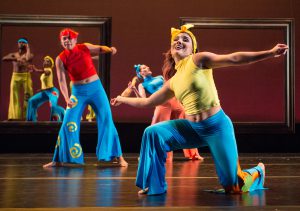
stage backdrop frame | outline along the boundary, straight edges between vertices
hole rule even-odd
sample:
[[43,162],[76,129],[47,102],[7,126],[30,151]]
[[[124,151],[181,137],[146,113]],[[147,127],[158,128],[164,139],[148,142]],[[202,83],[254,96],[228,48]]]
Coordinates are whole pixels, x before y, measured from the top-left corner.
[[211,18],[189,17],[179,17],[180,25],[187,24],[192,24],[195,26],[191,30],[204,29],[238,29],[242,30],[247,29],[257,29],[262,30],[267,29],[282,30],[284,34],[285,43],[290,47],[285,58],[284,83],[284,93],[284,122],[250,121],[234,122],[236,132],[243,134],[274,134],[295,133],[295,110],[294,106],[295,84],[295,50],[294,27],[294,19],[286,18],[278,19],[280,18],[268,19],[231,19]]
[[[70,27],[92,27],[99,30],[98,44],[102,45],[111,46],[111,31],[112,17],[81,16],[39,15],[13,15],[5,14],[0,16],[0,40],[3,40],[2,35],[3,27],[8,26],[19,27],[17,26],[25,27],[23,26],[34,27],[63,27],[61,28]],[[2,121],[0,124],[0,133],[13,134],[42,133],[57,133],[61,123],[48,121],[34,122],[12,121]],[[104,88],[106,92],[108,97],[110,93],[110,54],[103,54],[99,57],[98,68],[100,77]],[[96,126],[95,122],[90,123],[88,122],[82,122],[82,126],[87,133],[96,131]],[[5,54],[6,52],[0,51],[1,59]],[[0,70],[2,65],[2,60],[0,63]],[[2,43],[0,43],[0,50],[1,48]],[[0,86],[0,90],[4,88]],[[33,131],[32,127],[36,127]]]

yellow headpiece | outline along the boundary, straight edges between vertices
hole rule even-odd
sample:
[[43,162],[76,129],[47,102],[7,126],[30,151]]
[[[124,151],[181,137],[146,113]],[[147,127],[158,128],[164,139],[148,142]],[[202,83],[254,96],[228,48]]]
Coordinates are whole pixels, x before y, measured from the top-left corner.
[[45,55],[44,60],[49,59],[51,63],[51,68],[55,67],[54,66],[54,61],[50,56],[46,56]]
[[182,24],[181,29],[179,29],[171,28],[171,44],[172,42],[178,34],[182,33],[186,33],[191,37],[193,44],[193,53],[196,53],[197,46],[197,42],[195,37],[193,33],[192,32],[187,29],[189,29],[195,26],[192,24],[185,24],[187,25],[183,25]]

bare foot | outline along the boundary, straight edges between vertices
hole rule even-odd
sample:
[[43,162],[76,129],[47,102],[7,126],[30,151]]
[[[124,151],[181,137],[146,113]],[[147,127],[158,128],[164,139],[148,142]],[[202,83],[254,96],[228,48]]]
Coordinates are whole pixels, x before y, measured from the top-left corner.
[[122,167],[128,167],[128,164],[122,156],[118,158],[118,164]]
[[202,161],[205,159],[201,156],[199,155],[195,155],[191,157],[188,158],[191,160],[198,160]]
[[142,194],[140,195],[144,194],[147,194],[149,190],[149,188],[144,188],[146,189],[143,189],[139,191],[138,190],[138,194]]
[[265,165],[261,162],[257,164],[259,165],[257,166],[261,167],[262,171],[263,169],[264,179],[266,175],[265,170]]
[[43,164],[43,168],[56,167],[64,166],[63,165],[63,163],[59,162],[52,162],[54,161],[51,162],[44,165]]

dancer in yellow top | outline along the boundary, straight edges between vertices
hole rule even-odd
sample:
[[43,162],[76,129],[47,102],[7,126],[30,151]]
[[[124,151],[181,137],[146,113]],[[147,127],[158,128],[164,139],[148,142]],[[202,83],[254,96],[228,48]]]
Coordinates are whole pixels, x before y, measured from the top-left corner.
[[185,25],[178,29],[171,28],[171,47],[169,53],[168,66],[173,67],[177,70],[176,74],[158,91],[148,98],[128,98],[119,96],[111,101],[111,105],[118,105],[122,103],[138,107],[144,107],[155,106],[163,103],[174,96],[182,103],[185,111],[185,119],[167,121],[156,124],[145,129],[141,146],[140,159],[137,174],[136,185],[142,189],[139,193],[144,194],[161,194],[167,192],[167,184],[165,178],[165,168],[166,152],[178,149],[208,146],[215,162],[218,178],[226,193],[238,193],[251,191],[259,189],[263,189],[265,168],[263,163],[259,163],[257,166],[250,169],[241,170],[238,160],[238,155],[233,126],[231,120],[222,109],[220,103],[212,74],[213,69],[224,67],[244,65],[283,55],[287,51],[288,46],[284,44],[278,44],[269,50],[253,52],[237,52],[224,55],[220,55],[208,52],[197,52],[197,42],[195,37],[189,29],[193,25]]
[[31,67],[33,71],[42,73],[40,77],[41,83],[41,88],[38,93],[37,93],[29,99],[28,104],[26,119],[28,121],[37,121],[37,110],[40,106],[46,102],[49,102],[50,108],[50,116],[49,120],[52,121],[62,121],[64,116],[65,111],[62,107],[58,105],[59,91],[55,86],[54,88],[53,79],[53,72],[52,70],[54,66],[54,62],[52,58],[49,56],[45,56],[44,59],[43,66],[43,70],[37,68],[33,65],[31,65]]

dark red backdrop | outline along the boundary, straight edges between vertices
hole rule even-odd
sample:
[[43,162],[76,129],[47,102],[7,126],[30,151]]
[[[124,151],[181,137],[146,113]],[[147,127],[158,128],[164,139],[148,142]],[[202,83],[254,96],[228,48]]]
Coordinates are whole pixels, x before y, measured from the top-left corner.
[[[137,63],[144,63],[149,65],[155,75],[161,74],[162,53],[168,49],[170,40],[170,26],[179,27],[179,17],[203,17],[226,18],[295,18],[296,28],[296,36],[300,29],[296,26],[300,19],[300,2],[295,0],[279,0],[275,3],[271,0],[261,0],[245,1],[227,0],[223,1],[215,0],[206,1],[198,0],[188,0],[183,2],[179,0],[169,1],[148,1],[130,0],[122,1],[112,0],[108,1],[102,0],[91,0],[83,2],[79,0],[67,1],[54,0],[50,1],[30,0],[26,4],[19,0],[1,0],[0,5],[0,14],[32,14],[65,15],[84,15],[108,17],[112,17],[112,45],[117,47],[118,54],[112,57],[110,79],[110,96],[117,96],[126,86],[133,73],[133,65]],[[215,70],[215,76],[216,82],[224,109],[236,121],[249,121],[253,120],[268,121],[283,121],[284,110],[283,58],[270,61],[265,61],[259,64],[241,68],[230,68]],[[206,50],[218,53],[226,53],[237,50],[254,50],[267,49],[277,42],[283,42],[283,35],[281,31],[271,30],[257,31],[253,30],[247,31],[222,30],[219,34],[218,30],[209,31],[196,31],[200,50]],[[126,106],[112,108],[115,122],[150,122],[152,115],[153,109],[140,110]],[[47,35],[42,32],[37,32],[37,36],[32,41],[33,51],[39,51],[40,47],[34,44],[35,40],[50,42],[54,43],[55,49],[58,45],[56,32]],[[300,60],[296,57],[296,122],[300,121],[299,91],[300,85],[297,76]],[[9,42],[5,42],[2,53],[6,53],[4,49],[10,52],[15,50],[15,41],[19,35],[12,34]],[[5,99],[8,88],[1,88],[1,119],[6,115]],[[0,74],[7,74],[1,82],[2,87],[9,82],[10,67],[8,63],[3,68],[8,69]],[[40,67],[43,51],[36,56],[35,63]],[[300,44],[296,42],[296,56]],[[53,56],[58,52],[53,50]],[[35,80],[39,85],[39,80]]]

